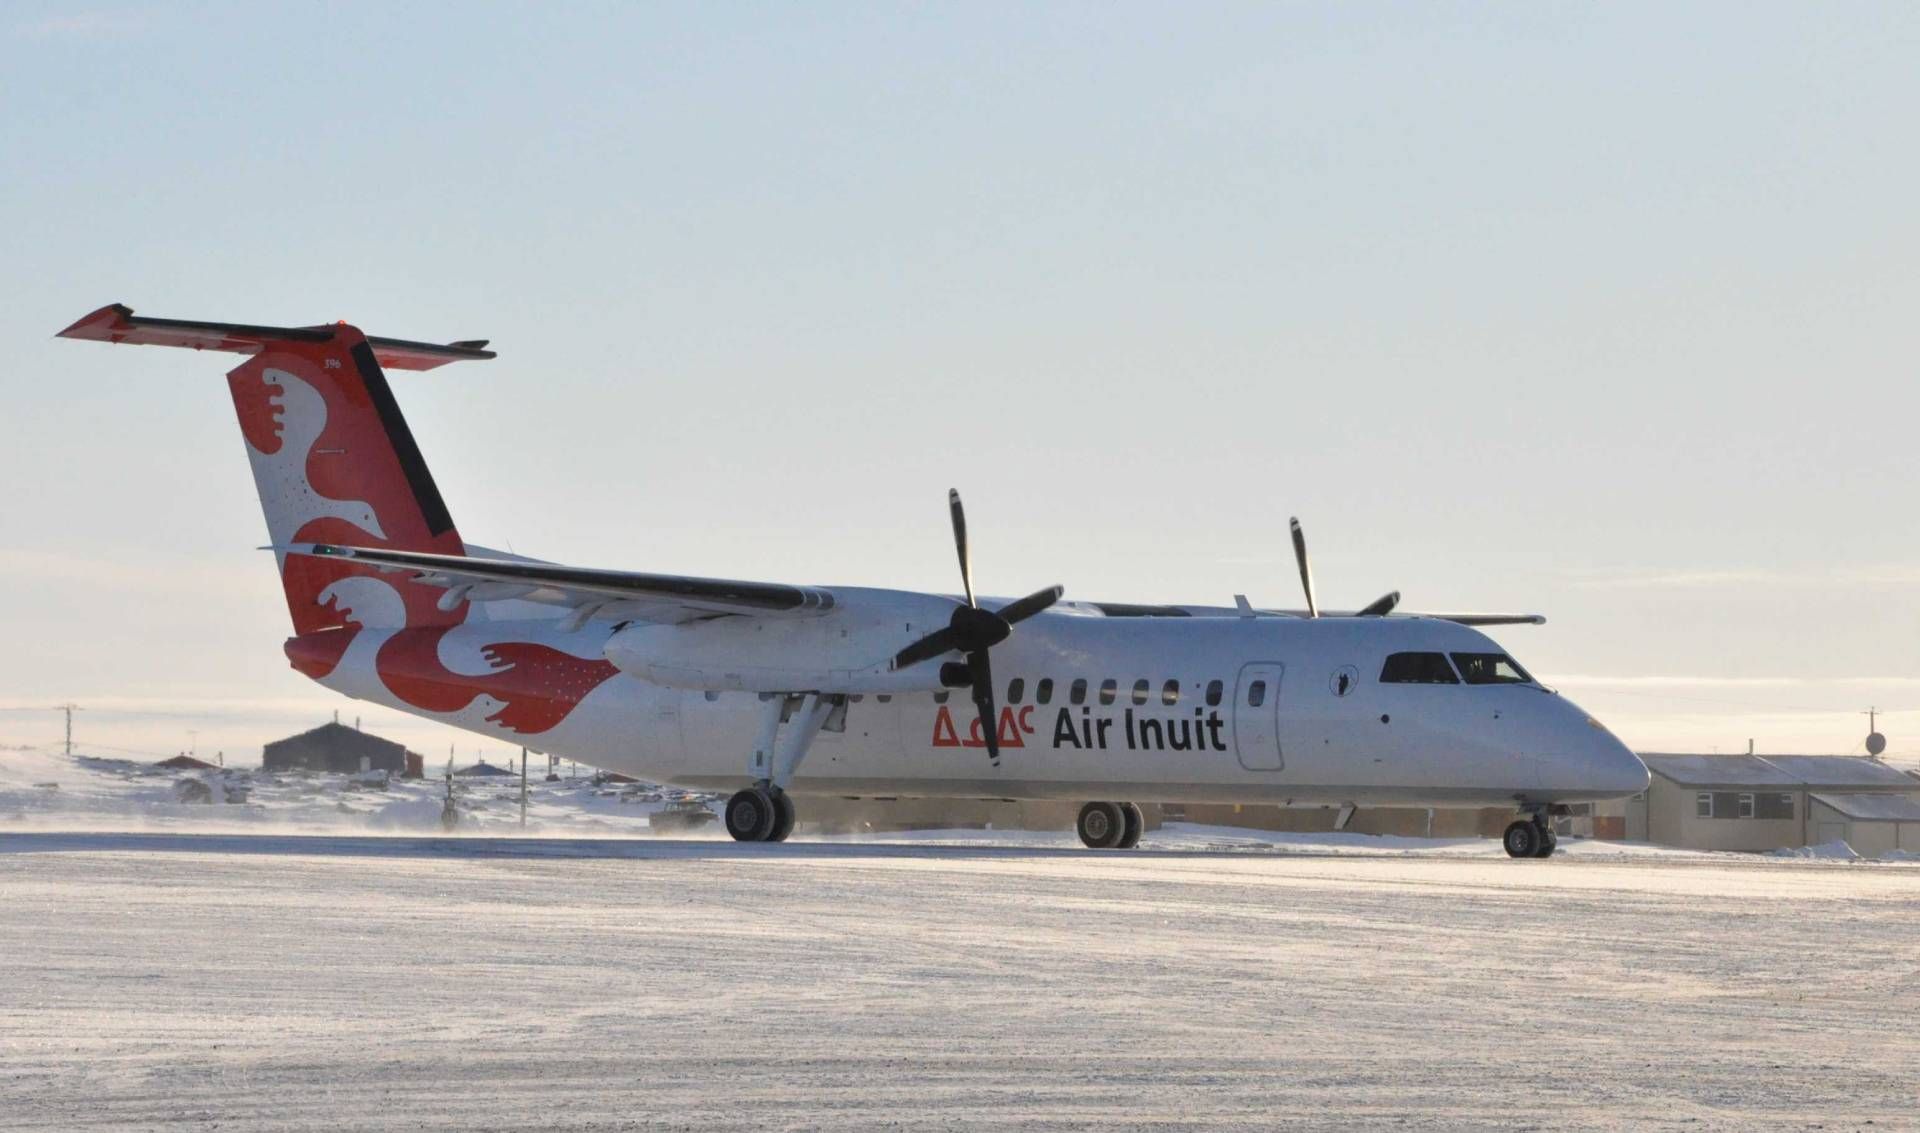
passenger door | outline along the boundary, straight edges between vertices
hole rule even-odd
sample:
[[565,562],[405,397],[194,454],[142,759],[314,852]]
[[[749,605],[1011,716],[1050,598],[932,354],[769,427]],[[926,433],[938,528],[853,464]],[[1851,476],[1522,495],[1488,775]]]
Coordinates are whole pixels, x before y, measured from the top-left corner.
[[1277,771],[1283,768],[1284,762],[1279,740],[1278,711],[1283,666],[1277,663],[1250,663],[1241,668],[1236,684],[1232,715],[1236,756],[1242,766],[1254,771]]

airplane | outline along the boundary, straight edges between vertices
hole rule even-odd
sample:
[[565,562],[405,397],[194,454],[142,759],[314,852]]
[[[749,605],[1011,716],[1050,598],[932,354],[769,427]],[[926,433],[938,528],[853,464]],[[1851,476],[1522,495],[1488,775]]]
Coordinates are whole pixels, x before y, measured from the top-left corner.
[[724,826],[740,842],[783,842],[796,824],[796,796],[1079,801],[1078,836],[1089,849],[1133,848],[1145,826],[1137,800],[1338,808],[1341,829],[1359,806],[1512,807],[1502,844],[1513,858],[1548,858],[1558,846],[1550,816],[1647,789],[1647,767],[1593,716],[1538,682],[1478,627],[1544,622],[1538,614],[1400,614],[1397,591],[1350,613],[1319,610],[1301,525],[1290,526],[1306,609],[1138,604],[1068,600],[1058,585],[1010,601],[977,595],[962,499],[948,494],[961,594],[730,580],[566,566],[468,544],[459,531],[392,392],[385,373],[495,357],[484,339],[440,344],[368,336],[347,323],[277,327],[145,317],[114,303],[60,331],[63,338],[232,352],[247,356],[227,377],[293,625],[283,649],[293,669],[333,691],[546,753],[692,790],[729,793]]

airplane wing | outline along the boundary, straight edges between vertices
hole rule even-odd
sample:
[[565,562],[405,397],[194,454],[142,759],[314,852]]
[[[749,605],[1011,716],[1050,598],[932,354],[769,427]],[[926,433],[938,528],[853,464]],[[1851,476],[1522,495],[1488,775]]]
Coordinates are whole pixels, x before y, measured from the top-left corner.
[[441,606],[451,608],[462,601],[521,600],[573,608],[572,629],[595,617],[671,623],[738,614],[779,617],[814,616],[834,608],[832,592],[812,587],[574,567],[517,558],[472,557],[312,543],[269,548],[283,553],[352,561],[387,571],[410,571],[420,583],[447,588]]
[[[1392,618],[1422,618],[1447,621],[1469,626],[1525,625],[1542,625],[1547,621],[1544,615],[1531,613],[1473,612],[1449,612],[1396,611],[1381,616]],[[1311,615],[1305,610],[1260,609],[1258,613],[1305,618]],[[1362,616],[1357,612],[1321,611],[1320,617]]]

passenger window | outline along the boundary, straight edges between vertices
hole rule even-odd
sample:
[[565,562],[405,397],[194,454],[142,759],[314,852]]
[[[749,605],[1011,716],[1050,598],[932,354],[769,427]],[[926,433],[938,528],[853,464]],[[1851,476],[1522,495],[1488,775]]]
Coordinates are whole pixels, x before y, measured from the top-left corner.
[[1178,680],[1167,680],[1163,686],[1161,697],[1163,705],[1174,706],[1178,704],[1180,695],[1179,684]]
[[1450,685],[1460,683],[1444,655],[1436,652],[1404,652],[1390,655],[1384,663],[1379,680],[1384,684],[1441,684]]
[[1508,655],[1493,653],[1453,653],[1452,657],[1465,683],[1471,685],[1517,683],[1531,683],[1531,678]]
[[1025,686],[1024,678],[1014,678],[1009,682],[1007,698],[1009,704],[1016,705],[1020,704],[1024,696]]
[[933,697],[934,702],[940,704],[947,704],[950,693],[946,690],[934,692]]
[[1113,705],[1117,694],[1117,681],[1113,679],[1107,679],[1102,682],[1099,692],[1099,703],[1104,706]]
[[1131,694],[1132,704],[1137,705],[1143,705],[1147,702],[1149,690],[1149,681],[1145,679],[1138,679],[1133,686]]
[[1217,678],[1208,682],[1205,692],[1205,704],[1210,707],[1216,707],[1220,704],[1223,697],[1223,682]]
[[1266,697],[1266,682],[1262,680],[1255,680],[1248,686],[1247,702],[1250,707],[1258,708],[1262,706]]
[[893,695],[883,693],[875,695],[878,703],[890,703]]
[[1070,702],[1074,705],[1084,704],[1088,690],[1088,683],[1085,678],[1074,679],[1070,687]]
[[1049,704],[1051,700],[1054,683],[1051,678],[1042,678],[1036,686],[1036,703],[1043,706]]

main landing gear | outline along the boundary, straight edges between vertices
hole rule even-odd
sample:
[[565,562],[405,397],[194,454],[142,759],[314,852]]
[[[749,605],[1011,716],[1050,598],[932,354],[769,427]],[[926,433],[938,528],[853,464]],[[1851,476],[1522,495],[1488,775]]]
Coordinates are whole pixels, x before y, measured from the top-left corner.
[[1079,836],[1087,847],[1097,849],[1131,849],[1137,845],[1144,830],[1144,818],[1139,806],[1130,802],[1089,802],[1081,809],[1076,825]]
[[1515,821],[1506,828],[1503,837],[1503,845],[1507,853],[1513,858],[1547,858],[1557,850],[1557,836],[1551,827],[1544,813],[1536,813],[1532,817]]
[[833,711],[846,703],[844,697],[818,694],[774,694],[765,699],[759,732],[748,762],[748,772],[755,784],[736,793],[727,802],[724,818],[728,833],[737,841],[782,842],[792,833],[796,821],[795,805],[786,790],[818,734]]
[[740,791],[729,799],[725,809],[725,823],[730,836],[739,841],[783,842],[791,833],[795,823],[796,813],[794,803],[783,789],[757,785]]

